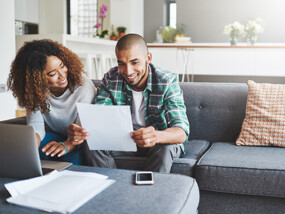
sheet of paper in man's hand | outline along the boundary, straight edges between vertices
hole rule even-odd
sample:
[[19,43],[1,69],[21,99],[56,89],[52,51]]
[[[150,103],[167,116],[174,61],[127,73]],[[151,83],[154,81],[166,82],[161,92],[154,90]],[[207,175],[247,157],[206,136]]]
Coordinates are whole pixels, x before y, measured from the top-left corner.
[[77,108],[81,124],[83,128],[87,130],[89,134],[87,142],[90,150],[102,150],[125,151],[137,151],[136,143],[131,139],[130,134],[133,130],[132,119],[131,117],[130,106],[114,106],[98,105],[81,103],[77,103]]

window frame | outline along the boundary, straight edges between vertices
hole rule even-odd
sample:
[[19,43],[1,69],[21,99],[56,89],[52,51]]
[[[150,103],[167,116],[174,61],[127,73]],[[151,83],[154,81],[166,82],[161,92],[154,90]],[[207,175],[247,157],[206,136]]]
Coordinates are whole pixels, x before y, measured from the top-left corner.
[[167,18],[166,23],[168,27],[170,24],[170,5],[174,3],[176,4],[176,0],[166,0],[166,20]]

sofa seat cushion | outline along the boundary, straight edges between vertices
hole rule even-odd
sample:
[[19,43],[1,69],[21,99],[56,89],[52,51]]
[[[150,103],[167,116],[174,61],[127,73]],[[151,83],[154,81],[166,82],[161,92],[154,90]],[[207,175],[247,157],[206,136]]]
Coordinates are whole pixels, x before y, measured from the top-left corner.
[[[174,173],[186,175],[193,177],[194,167],[196,164],[198,160],[206,151],[210,146],[209,142],[202,140],[191,140],[184,144],[186,154],[182,154],[180,158],[175,158],[172,166],[171,173]],[[144,166],[146,159],[145,157],[133,157],[134,153],[128,153],[128,155],[127,156],[123,156],[115,157],[115,161],[118,168],[125,169],[138,170],[142,170]]]
[[201,189],[206,190],[219,192],[241,194],[265,196],[281,197],[285,197],[285,184],[284,180],[285,176],[285,148],[269,147],[260,147],[238,146],[233,143],[215,142],[210,148],[200,159],[195,168],[195,177]]

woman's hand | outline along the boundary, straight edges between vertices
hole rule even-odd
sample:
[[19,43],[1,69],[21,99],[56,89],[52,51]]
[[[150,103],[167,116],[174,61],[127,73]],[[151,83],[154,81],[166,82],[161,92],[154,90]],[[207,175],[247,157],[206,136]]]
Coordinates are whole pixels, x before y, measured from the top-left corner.
[[84,142],[84,140],[87,140],[89,135],[89,134],[85,129],[78,125],[74,124],[70,124],[67,130],[68,138],[70,142],[74,145],[78,145]]
[[68,140],[64,142],[65,146],[61,143],[54,141],[51,142],[46,145],[42,148],[42,152],[46,154],[47,156],[51,155],[49,156],[53,157],[57,155],[57,157],[60,157],[66,154],[66,147],[68,148],[68,152],[72,151],[77,146],[72,145],[72,142],[71,144]]

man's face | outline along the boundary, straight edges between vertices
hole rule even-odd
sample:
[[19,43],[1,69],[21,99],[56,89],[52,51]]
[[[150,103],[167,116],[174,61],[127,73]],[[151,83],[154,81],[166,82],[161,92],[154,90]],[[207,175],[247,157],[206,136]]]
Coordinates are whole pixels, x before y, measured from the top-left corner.
[[130,85],[134,90],[141,91],[145,89],[147,81],[148,75],[148,66],[151,61],[151,54],[147,53],[137,46],[134,46],[130,49],[116,51],[117,58],[119,71],[126,81],[128,85]]

